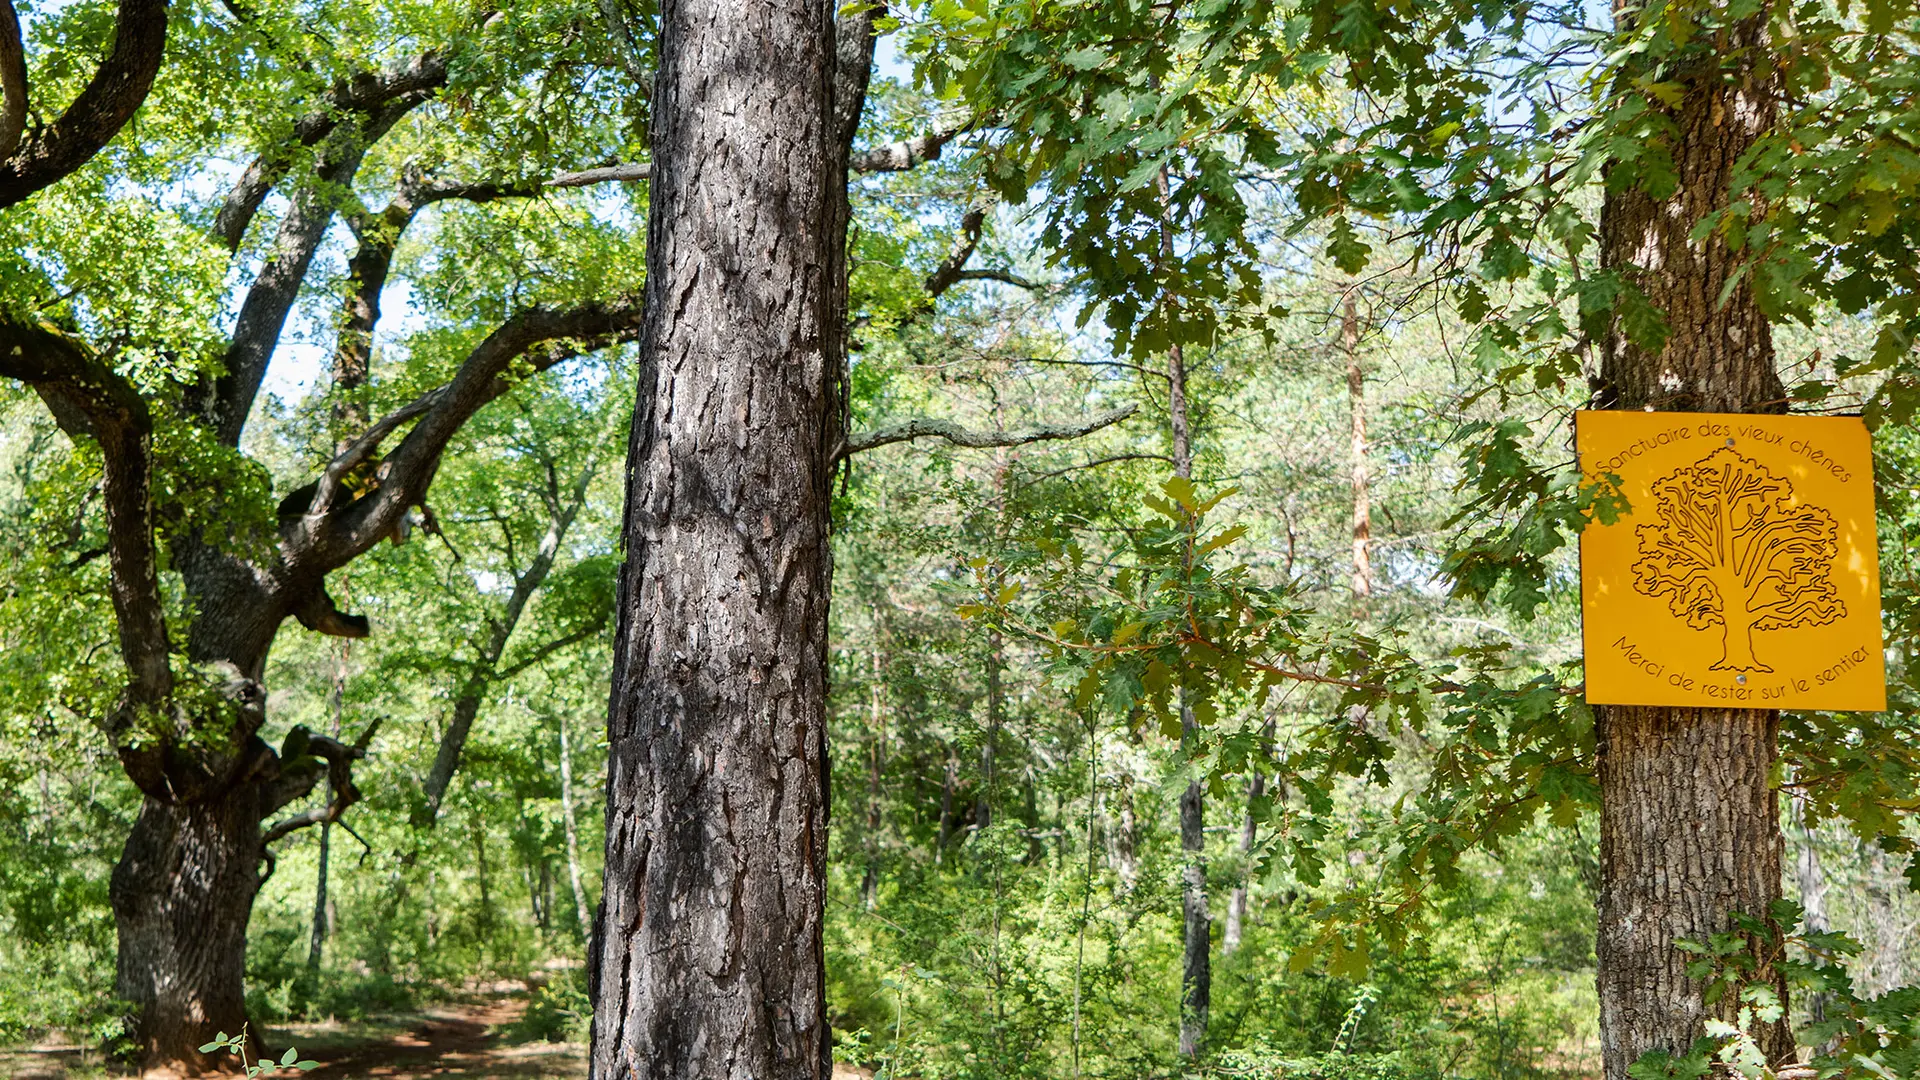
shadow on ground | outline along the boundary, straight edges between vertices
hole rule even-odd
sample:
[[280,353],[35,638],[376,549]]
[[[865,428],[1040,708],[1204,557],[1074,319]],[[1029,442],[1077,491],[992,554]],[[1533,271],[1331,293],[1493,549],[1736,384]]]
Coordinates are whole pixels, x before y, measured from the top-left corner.
[[[268,1027],[262,1033],[268,1048],[277,1052],[289,1046],[297,1047],[301,1057],[322,1063],[309,1074],[317,1080],[446,1080],[580,1078],[587,1076],[585,1048],[578,1044],[536,1041],[509,1044],[501,1033],[525,1011],[525,998],[514,997],[445,1005],[413,1014],[363,1022],[331,1022]],[[106,1068],[99,1054],[73,1045],[50,1044],[0,1052],[0,1077],[15,1080],[77,1080],[124,1075]]]

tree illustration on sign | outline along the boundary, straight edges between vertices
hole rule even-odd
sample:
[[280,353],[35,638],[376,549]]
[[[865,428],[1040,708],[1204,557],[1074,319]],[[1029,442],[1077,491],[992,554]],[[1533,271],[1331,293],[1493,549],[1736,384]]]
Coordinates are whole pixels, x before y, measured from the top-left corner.
[[1723,655],[1711,670],[1773,671],[1754,656],[1753,632],[1827,624],[1847,614],[1830,576],[1837,549],[1835,520],[1825,509],[1793,502],[1791,483],[1730,448],[1723,448],[1652,483],[1657,522],[1636,527],[1640,558],[1633,566],[1635,590],[1650,597],[1669,596],[1669,609],[1693,629],[1723,628]]

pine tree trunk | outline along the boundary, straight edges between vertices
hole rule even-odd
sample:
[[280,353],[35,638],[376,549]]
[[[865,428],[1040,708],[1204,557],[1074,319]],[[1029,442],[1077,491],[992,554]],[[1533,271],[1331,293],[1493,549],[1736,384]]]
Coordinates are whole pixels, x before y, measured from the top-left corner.
[[196,1049],[218,1033],[237,1034],[246,1021],[243,985],[247,926],[259,881],[261,804],[259,787],[243,784],[223,797],[181,806],[146,798],[111,877],[109,890],[119,941],[115,995],[134,1004],[133,1038],[148,1075],[192,1075],[215,1063]]
[[[1777,756],[1778,713],[1770,710],[1631,707],[1598,708],[1602,820],[1598,953],[1603,1058],[1607,1080],[1626,1080],[1628,1066],[1649,1050],[1686,1054],[1710,1017],[1731,1018],[1736,1005],[1730,994],[1711,1006],[1703,1001],[1704,986],[1684,974],[1688,958],[1673,942],[1728,930],[1735,911],[1764,917],[1781,892],[1782,842],[1777,799],[1768,777]],[[1604,341],[1599,397],[1608,408],[1741,412],[1782,412],[1785,394],[1776,372],[1768,325],[1745,282],[1725,291],[1737,262],[1718,234],[1695,245],[1688,236],[1702,216],[1728,203],[1732,164],[1775,119],[1772,89],[1756,70],[1726,72],[1718,57],[1764,57],[1767,47],[1764,16],[1740,23],[1714,43],[1714,59],[1661,76],[1683,86],[1681,102],[1668,110],[1674,125],[1671,149],[1679,187],[1660,201],[1635,185],[1609,184],[1601,219],[1601,259],[1665,313],[1671,333],[1658,353],[1643,349],[1618,326]],[[1770,1061],[1785,1061],[1794,1051],[1785,1021],[1752,1032]],[[1786,999],[1781,974],[1764,968],[1757,975]]]
[[601,1080],[822,1079],[832,1070],[823,953],[828,787],[825,722],[830,463],[841,435],[845,144],[834,125],[835,5],[827,0],[669,0],[661,5],[652,116],[653,166],[638,398],[629,451],[625,548],[610,716],[605,886],[595,962],[591,1074]]

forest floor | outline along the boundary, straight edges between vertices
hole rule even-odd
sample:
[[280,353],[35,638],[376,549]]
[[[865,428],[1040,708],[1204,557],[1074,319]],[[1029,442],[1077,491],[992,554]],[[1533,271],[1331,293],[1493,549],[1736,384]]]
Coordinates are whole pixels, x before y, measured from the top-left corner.
[[[585,1047],[576,1043],[536,1041],[509,1043],[503,1033],[525,1011],[526,998],[515,996],[446,1004],[411,1013],[362,1021],[337,1021],[269,1026],[263,1031],[269,1048],[298,1047],[301,1057],[322,1063],[308,1075],[320,1080],[445,1080],[576,1078],[587,1076]],[[122,1074],[103,1068],[98,1054],[58,1043],[18,1049],[0,1049],[0,1077],[16,1080],[77,1080]]]
[[525,1011],[526,999],[516,997],[442,1006],[380,1022],[299,1024],[267,1029],[269,1046],[298,1046],[301,1057],[322,1063],[308,1075],[325,1080],[457,1080],[583,1077],[587,1074],[585,1047],[573,1043],[536,1041],[507,1044],[501,1033]]
[[[336,1021],[267,1027],[264,1034],[269,1048],[298,1047],[301,1058],[321,1062],[308,1076],[321,1080],[530,1080],[547,1078],[571,1080],[587,1076],[586,1047],[577,1043],[534,1041],[509,1043],[504,1033],[526,1010],[524,995],[446,1004],[413,1013],[363,1021]],[[124,1074],[102,1068],[99,1055],[71,1045],[49,1044],[28,1048],[0,1048],[0,1080],[87,1080]],[[872,1073],[836,1064],[834,1080],[865,1080]]]

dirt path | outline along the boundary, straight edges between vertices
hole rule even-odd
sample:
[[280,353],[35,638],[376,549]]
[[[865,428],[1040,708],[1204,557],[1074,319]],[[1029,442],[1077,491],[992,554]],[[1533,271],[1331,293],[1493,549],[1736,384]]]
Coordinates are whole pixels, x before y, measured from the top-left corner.
[[322,1063],[309,1075],[319,1080],[427,1080],[479,1080],[483,1078],[572,1078],[586,1076],[586,1066],[582,1046],[538,1041],[508,1046],[497,1032],[518,1018],[526,1006],[524,999],[513,998],[439,1007],[381,1026],[381,1031],[368,1031],[368,1025],[297,1025],[269,1030],[268,1041],[274,1047],[297,1046],[301,1056]]
[[[298,1048],[301,1057],[322,1063],[310,1075],[321,1080],[569,1080],[587,1076],[584,1046],[538,1041],[509,1045],[499,1031],[521,1017],[527,1001],[517,995],[426,1009],[420,1013],[371,1022],[296,1024],[265,1029],[266,1044],[276,1053],[291,1045]],[[0,1080],[80,1080],[124,1075],[104,1067],[99,1056],[76,1046],[49,1045],[0,1051]]]

